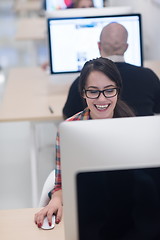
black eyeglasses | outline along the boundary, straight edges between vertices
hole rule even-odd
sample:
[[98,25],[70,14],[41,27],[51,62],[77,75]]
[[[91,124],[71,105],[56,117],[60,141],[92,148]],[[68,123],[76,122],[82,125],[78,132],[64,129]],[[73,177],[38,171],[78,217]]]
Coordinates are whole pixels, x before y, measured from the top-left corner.
[[119,89],[115,87],[116,88],[110,88],[102,90],[85,90],[84,88],[84,92],[87,98],[94,99],[99,98],[99,97],[101,93],[107,98],[111,98],[117,95],[118,93],[118,91]]

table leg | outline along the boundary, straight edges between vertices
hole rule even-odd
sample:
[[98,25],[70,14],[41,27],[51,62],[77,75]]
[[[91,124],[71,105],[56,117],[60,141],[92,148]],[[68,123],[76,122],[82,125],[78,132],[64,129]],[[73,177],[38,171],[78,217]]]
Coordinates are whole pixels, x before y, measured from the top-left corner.
[[31,176],[32,192],[32,207],[37,207],[38,205],[38,181],[37,164],[37,149],[36,132],[36,123],[32,122],[30,122],[30,127],[31,143],[31,157],[30,155],[31,159]]

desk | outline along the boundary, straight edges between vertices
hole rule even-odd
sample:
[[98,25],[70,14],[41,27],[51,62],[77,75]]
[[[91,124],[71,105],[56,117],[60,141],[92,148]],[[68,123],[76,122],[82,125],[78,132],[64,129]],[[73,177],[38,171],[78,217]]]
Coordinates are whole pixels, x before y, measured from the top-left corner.
[[[54,83],[53,79],[51,80],[50,76],[39,67],[23,67],[21,68],[15,68],[11,69],[9,73],[8,80],[3,99],[2,103],[0,106],[0,121],[6,122],[9,121],[39,121],[58,120],[62,120],[62,109],[66,99],[69,87],[71,82]],[[52,114],[49,109],[49,105],[53,109],[54,113]]]
[[34,223],[34,214],[40,209],[30,208],[32,209],[28,209],[8,210],[0,210],[0,238],[3,240],[47,240],[53,240],[64,240],[64,229],[63,220],[57,225],[56,225],[54,229],[50,230],[46,230],[38,229],[36,225]]
[[42,17],[34,17],[30,18],[20,18],[18,21],[17,25],[16,40],[45,40],[47,37],[47,22],[46,18]]
[[33,1],[25,0],[16,0],[14,4],[14,11],[17,13],[21,13],[36,12],[41,10],[42,6],[41,0],[33,0],[35,1],[31,0]]
[[[32,194],[32,206],[37,207],[38,200],[37,167],[37,146],[35,132],[35,122],[40,121],[62,121],[62,109],[64,105],[67,95],[68,89],[71,83],[72,82],[60,83],[54,83],[53,79],[51,80],[49,75],[45,72],[39,67],[34,67],[30,68],[24,67],[26,68],[15,68],[10,70],[7,84],[2,102],[0,106],[0,122],[17,121],[30,121],[31,137],[31,160]],[[53,110],[53,114],[49,109],[50,106]]]
[[22,17],[24,18],[20,18],[17,23],[17,28],[15,36],[15,40],[20,41],[28,41],[31,49],[30,52],[31,55],[35,65],[39,65],[39,57],[38,52],[39,47],[42,47],[46,49],[46,54],[47,52],[47,44],[48,46],[47,39],[48,41],[47,34],[47,22],[46,18],[42,17],[34,17],[28,18]]

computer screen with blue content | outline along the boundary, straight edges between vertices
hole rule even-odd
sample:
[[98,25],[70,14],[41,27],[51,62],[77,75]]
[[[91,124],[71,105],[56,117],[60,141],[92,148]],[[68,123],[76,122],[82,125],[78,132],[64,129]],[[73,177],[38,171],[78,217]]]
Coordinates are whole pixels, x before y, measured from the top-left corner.
[[51,74],[68,73],[75,73],[80,72],[83,66],[86,61],[100,56],[98,48],[98,43],[101,31],[103,27],[111,22],[116,22],[120,23],[125,26],[128,32],[128,42],[129,46],[125,54],[125,61],[132,64],[139,66],[143,65],[142,43],[141,14],[127,14],[125,15],[99,16],[77,17],[55,18],[48,18],[48,30],[49,48],[50,64]]

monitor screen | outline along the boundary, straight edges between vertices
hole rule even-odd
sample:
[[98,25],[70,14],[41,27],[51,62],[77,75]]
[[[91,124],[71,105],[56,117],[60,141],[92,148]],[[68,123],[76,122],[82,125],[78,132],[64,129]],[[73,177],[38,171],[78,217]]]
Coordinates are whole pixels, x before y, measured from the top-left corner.
[[[65,122],[61,123],[60,128],[60,144],[61,154],[62,182],[64,213],[65,234],[66,240],[75,239],[73,240],[97,239],[101,240],[108,239],[123,239],[128,240],[135,239],[159,239],[160,235],[160,149],[159,145],[160,141],[160,116],[151,116],[147,117],[142,117],[122,118]],[[103,232],[102,237],[98,236],[100,228]],[[110,227],[107,233],[107,225]],[[125,227],[129,231],[125,233]],[[145,238],[143,234],[150,236]],[[113,233],[122,234],[117,236]],[[122,233],[118,231],[123,229]],[[129,234],[134,232],[135,235]],[[103,237],[105,236],[113,236],[111,237]],[[159,235],[157,236],[157,230]],[[153,236],[155,232],[155,238]],[[100,212],[98,211],[99,206]]]
[[125,54],[125,61],[138,66],[142,66],[142,45],[141,22],[141,18],[140,14],[131,14],[127,15],[98,16],[78,17],[54,18],[49,18],[48,21],[49,52],[50,58],[50,65],[51,73],[73,73],[80,72],[83,66],[86,61],[100,56],[98,48],[98,43],[101,30],[106,25],[111,22],[116,22],[120,23],[125,26],[128,31],[128,42],[129,46]]
[[[45,0],[45,10],[50,12],[56,10],[66,9],[66,8],[70,7],[70,5],[74,2],[71,0]],[[104,1],[102,0],[93,0],[94,7],[101,8],[104,6]]]
[[82,172],[78,174],[76,179],[77,183],[76,187],[77,191],[78,222],[78,232],[79,240],[86,240],[90,239],[95,240],[103,240],[110,239],[114,240],[121,239],[125,240],[138,239],[144,240],[149,239],[159,239],[160,235],[160,167],[156,167],[154,168],[141,168],[130,169],[87,172]]

